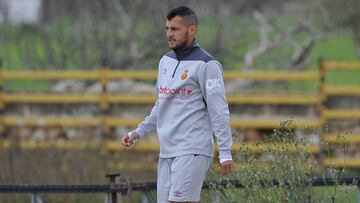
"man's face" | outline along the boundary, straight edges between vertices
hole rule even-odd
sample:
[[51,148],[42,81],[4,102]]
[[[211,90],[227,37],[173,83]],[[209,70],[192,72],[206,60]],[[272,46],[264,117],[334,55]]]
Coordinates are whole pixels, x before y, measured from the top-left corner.
[[176,16],[170,20],[166,20],[166,29],[169,47],[169,48],[174,50],[183,48],[184,47],[190,44],[193,40],[195,36],[196,30],[196,25],[186,22],[183,18],[179,16]]

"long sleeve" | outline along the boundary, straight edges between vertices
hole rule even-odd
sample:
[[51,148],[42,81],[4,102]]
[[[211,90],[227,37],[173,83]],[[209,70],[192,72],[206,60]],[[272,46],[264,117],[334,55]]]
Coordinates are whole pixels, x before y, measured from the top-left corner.
[[218,61],[212,60],[204,64],[199,70],[198,74],[198,78],[202,93],[207,106],[207,108],[210,119],[211,124],[219,147],[219,156],[220,162],[232,159],[231,153],[232,139],[230,124],[230,115],[227,102],[226,97],[223,78],[223,74],[221,65]]
[[140,139],[144,138],[144,137],[152,131],[156,129],[157,125],[158,109],[159,104],[157,100],[151,111],[151,112],[137,127],[134,131],[138,133],[140,135]]
[[[140,137],[141,140],[151,132],[155,130],[156,130],[157,126],[159,109],[159,98],[158,97],[155,103],[150,113],[137,127],[134,131],[138,133]],[[157,98],[159,92],[158,93],[159,73],[161,72],[161,68],[163,59],[161,59],[159,63],[159,67],[157,79],[156,84],[156,92]]]

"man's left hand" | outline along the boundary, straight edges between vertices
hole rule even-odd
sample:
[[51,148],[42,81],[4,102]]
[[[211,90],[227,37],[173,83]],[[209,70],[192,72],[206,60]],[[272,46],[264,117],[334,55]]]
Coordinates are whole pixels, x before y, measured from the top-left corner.
[[230,175],[230,174],[232,171],[233,165],[233,161],[231,160],[227,160],[229,161],[224,161],[221,165],[222,175],[225,176]]

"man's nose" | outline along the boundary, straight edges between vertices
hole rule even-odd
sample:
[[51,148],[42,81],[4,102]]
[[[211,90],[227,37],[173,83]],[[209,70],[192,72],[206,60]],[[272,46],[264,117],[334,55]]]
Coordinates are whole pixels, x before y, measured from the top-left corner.
[[168,38],[173,36],[173,32],[170,31],[172,30],[167,30],[167,36]]

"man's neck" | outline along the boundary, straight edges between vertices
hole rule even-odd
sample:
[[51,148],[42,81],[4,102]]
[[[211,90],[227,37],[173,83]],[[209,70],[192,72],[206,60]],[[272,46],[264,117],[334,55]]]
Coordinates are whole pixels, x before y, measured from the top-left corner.
[[174,51],[178,59],[182,59],[182,58],[193,50],[197,45],[197,43],[195,42],[195,38],[193,41],[184,47],[177,49],[172,50]]

